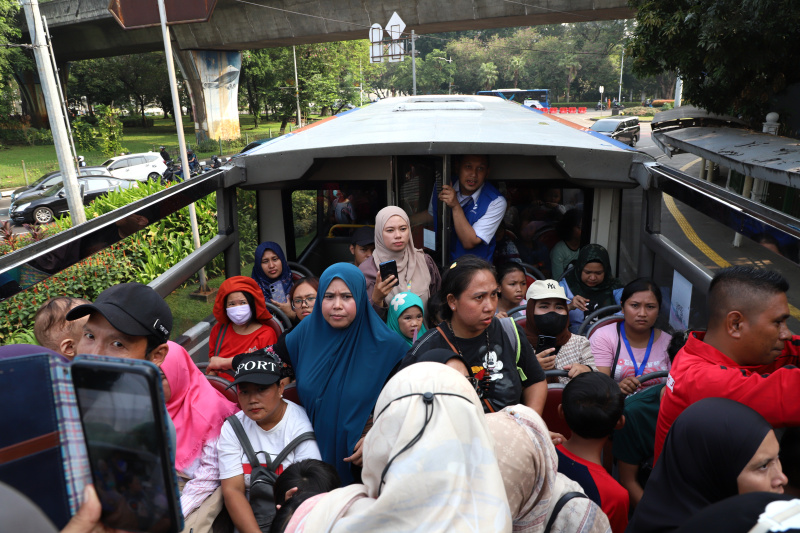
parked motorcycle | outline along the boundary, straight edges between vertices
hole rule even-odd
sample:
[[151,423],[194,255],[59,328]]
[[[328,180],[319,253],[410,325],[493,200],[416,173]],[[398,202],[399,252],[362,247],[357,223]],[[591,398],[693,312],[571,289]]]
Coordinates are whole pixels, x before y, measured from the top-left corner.
[[178,182],[183,181],[182,170],[180,166],[175,164],[172,160],[166,161],[167,169],[163,173],[161,179],[161,184],[166,185],[167,183]]

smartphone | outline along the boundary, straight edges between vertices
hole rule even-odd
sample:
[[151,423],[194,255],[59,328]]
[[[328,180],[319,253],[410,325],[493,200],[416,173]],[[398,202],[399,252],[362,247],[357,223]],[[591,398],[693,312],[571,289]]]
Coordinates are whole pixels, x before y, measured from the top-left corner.
[[73,362],[71,371],[95,488],[102,505],[101,522],[111,528],[134,532],[177,533],[183,529],[183,518],[180,506],[171,442],[168,436],[167,417],[161,384],[161,374],[159,368],[148,361],[80,356]]
[[395,260],[388,260],[390,261],[383,262],[379,264],[380,275],[382,280],[386,280],[390,275],[394,275],[396,280],[393,286],[399,285],[399,279],[396,262]]
[[[549,336],[539,335],[536,349],[536,353],[540,353],[545,350],[552,348],[556,348],[556,337]],[[550,354],[554,356],[557,351]]]

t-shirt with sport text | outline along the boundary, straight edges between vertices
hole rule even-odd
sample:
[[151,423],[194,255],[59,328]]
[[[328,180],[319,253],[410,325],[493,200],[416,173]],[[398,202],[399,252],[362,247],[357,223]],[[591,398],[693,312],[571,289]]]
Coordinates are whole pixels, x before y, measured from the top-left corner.
[[[288,405],[281,421],[270,430],[264,430],[255,422],[246,416],[241,410],[235,415],[240,421],[261,464],[267,466],[264,457],[267,453],[272,461],[290,442],[300,435],[314,430],[303,408],[290,401],[282,400]],[[219,479],[227,479],[244,474],[245,486],[249,488],[251,465],[230,423],[226,421],[222,427],[218,445],[219,457]],[[307,459],[322,459],[316,441],[312,439],[300,443],[286,458],[276,470],[277,475],[282,473],[285,468],[294,463]]]

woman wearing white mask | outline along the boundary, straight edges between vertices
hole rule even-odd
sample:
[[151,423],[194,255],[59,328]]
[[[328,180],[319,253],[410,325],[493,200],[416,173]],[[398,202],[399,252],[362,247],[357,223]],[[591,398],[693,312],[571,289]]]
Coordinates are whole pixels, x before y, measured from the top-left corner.
[[233,378],[228,372],[231,368],[232,357],[241,353],[249,353],[273,345],[277,339],[274,330],[266,324],[272,317],[265,305],[263,295],[259,286],[251,277],[235,276],[224,281],[218,291],[213,310],[217,323],[212,329],[209,340],[209,362],[207,373],[218,375],[232,382]]

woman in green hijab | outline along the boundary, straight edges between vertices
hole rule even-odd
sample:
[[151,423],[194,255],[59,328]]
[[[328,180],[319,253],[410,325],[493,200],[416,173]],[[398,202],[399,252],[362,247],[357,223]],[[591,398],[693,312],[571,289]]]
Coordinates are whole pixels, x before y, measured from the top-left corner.
[[589,244],[581,249],[574,266],[559,283],[564,287],[569,304],[570,330],[575,334],[584,320],[585,316],[597,309],[612,305],[618,305],[623,285],[618,279],[612,277],[609,255],[607,251],[603,246],[596,244]]
[[415,294],[410,292],[402,292],[395,295],[390,302],[387,320],[387,324],[389,328],[398,333],[405,339],[409,346],[412,346],[414,341],[419,337],[426,332],[424,321],[424,305],[421,298]]

